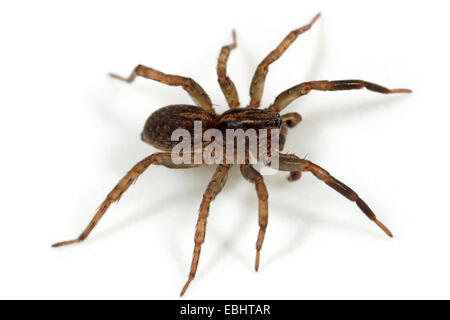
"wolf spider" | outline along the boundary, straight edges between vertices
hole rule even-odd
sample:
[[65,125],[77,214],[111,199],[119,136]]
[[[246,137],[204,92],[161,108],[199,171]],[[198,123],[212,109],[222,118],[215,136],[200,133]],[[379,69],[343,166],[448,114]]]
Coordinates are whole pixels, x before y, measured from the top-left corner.
[[[298,35],[310,29],[321,14],[317,14],[310,23],[289,33],[273,51],[268,54],[256,69],[250,87],[250,101],[247,107],[241,109],[236,87],[228,76],[226,68],[230,53],[236,46],[236,36],[233,30],[233,42],[221,48],[217,66],[218,82],[231,110],[220,115],[215,112],[209,97],[199,84],[190,78],[166,74],[159,71],[139,64],[127,78],[110,74],[114,78],[130,83],[138,76],[158,81],[171,86],[180,86],[188,93],[197,106],[175,105],[164,107],[154,112],[147,120],[142,135],[142,140],[165,152],[154,153],[136,164],[119,182],[108,195],[89,224],[77,239],[55,243],[52,247],[57,247],[80,242],[88,236],[113,202],[117,201],[133,182],[151,165],[162,165],[171,169],[189,168],[205,164],[176,164],[172,161],[170,152],[176,143],[170,139],[172,131],[181,127],[192,131],[194,121],[201,121],[204,129],[215,128],[222,130],[229,128],[276,128],[281,129],[279,151],[283,150],[287,129],[296,126],[303,118],[296,112],[279,115],[291,102],[313,90],[325,91],[348,90],[365,88],[371,91],[386,94],[412,92],[407,89],[389,89],[370,82],[359,80],[315,81],[304,82],[290,88],[278,95],[270,106],[264,110],[259,109],[266,76],[270,65],[278,59],[296,39]],[[289,181],[299,180],[302,171],[308,171],[351,201],[355,202],[362,212],[388,235],[392,237],[391,231],[378,220],[373,212],[357,193],[319,166],[310,161],[298,157],[292,154],[286,154],[279,152],[279,170],[289,172]],[[181,292],[182,296],[196,275],[202,243],[205,237],[206,225],[210,204],[222,189],[226,182],[229,171],[232,164],[219,164],[203,195],[199,211],[194,240],[195,244],[189,277]],[[259,209],[259,232],[256,245],[255,271],[259,268],[260,253],[268,223],[268,193],[261,174],[248,162],[240,165],[242,176],[255,186]]]

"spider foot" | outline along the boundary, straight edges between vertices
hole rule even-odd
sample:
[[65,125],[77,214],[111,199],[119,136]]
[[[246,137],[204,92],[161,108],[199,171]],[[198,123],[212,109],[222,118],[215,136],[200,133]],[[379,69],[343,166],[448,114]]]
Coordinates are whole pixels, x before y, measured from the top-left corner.
[[180,298],[181,297],[184,295],[190,284],[193,279],[194,278],[189,277],[189,278],[183,288],[180,294]]
[[319,18],[321,16],[321,12],[320,12],[316,14],[312,20],[309,25],[312,26]]
[[373,221],[386,233],[389,237],[393,238],[393,235],[389,229],[383,224],[378,220],[376,219]]
[[389,90],[389,93],[412,93],[412,90],[408,89],[393,89]]
[[260,255],[260,250],[257,250],[256,254],[255,265],[255,270],[257,273],[259,269]]
[[78,239],[80,238],[77,239],[66,241],[59,242],[52,245],[52,247],[58,247],[72,244],[77,243],[82,241],[82,239]]
[[131,82],[133,81],[135,76],[133,75],[135,74],[130,75],[128,78],[120,76],[116,74],[112,73],[108,73],[109,76],[115,79],[116,79],[127,82]]

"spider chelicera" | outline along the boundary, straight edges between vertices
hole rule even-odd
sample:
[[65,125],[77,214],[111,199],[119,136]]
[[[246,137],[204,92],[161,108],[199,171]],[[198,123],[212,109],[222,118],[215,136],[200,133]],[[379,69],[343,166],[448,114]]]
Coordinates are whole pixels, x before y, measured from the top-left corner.
[[[132,82],[138,76],[158,81],[167,85],[183,87],[197,105],[175,105],[164,107],[154,112],[147,120],[142,135],[142,140],[163,151],[151,155],[139,162],[125,175],[108,195],[89,224],[79,237],[73,240],[56,243],[55,247],[81,242],[87,237],[113,202],[117,201],[133,182],[151,165],[162,165],[166,167],[176,169],[197,167],[206,163],[177,164],[172,160],[171,151],[177,142],[171,140],[171,134],[175,129],[182,128],[193,131],[194,121],[201,121],[203,130],[214,128],[224,131],[228,128],[280,129],[278,152],[283,150],[288,128],[296,126],[301,120],[301,116],[296,112],[279,115],[295,99],[307,94],[312,90],[327,91],[360,89],[364,88],[384,94],[412,92],[407,89],[389,89],[376,84],[360,80],[316,81],[305,82],[290,88],[278,95],[272,104],[267,109],[259,109],[269,65],[276,61],[296,39],[298,35],[310,29],[321,14],[317,14],[310,23],[289,33],[275,49],[266,56],[256,69],[250,87],[250,102],[245,108],[241,108],[236,88],[226,72],[227,60],[232,49],[236,48],[236,36],[233,31],[233,43],[222,47],[220,53],[217,66],[218,81],[231,110],[220,115],[215,112],[209,97],[199,84],[190,78],[166,74],[159,71],[139,64],[128,78],[110,74],[114,78],[128,82]],[[279,165],[278,170],[290,172],[288,181],[294,181],[300,179],[302,171],[307,171],[356,204],[367,217],[378,225],[388,236],[392,237],[391,233],[378,219],[366,203],[359,197],[357,193],[316,164],[292,154],[279,153]],[[182,296],[196,275],[202,243],[205,237],[206,225],[210,204],[225,185],[232,163],[223,163],[216,166],[216,170],[204,193],[199,212],[195,235],[195,244],[189,277],[181,292]],[[268,222],[268,193],[261,174],[255,169],[249,160],[240,165],[242,176],[255,186],[259,204],[259,232],[256,244],[255,270],[258,270],[261,250]]]

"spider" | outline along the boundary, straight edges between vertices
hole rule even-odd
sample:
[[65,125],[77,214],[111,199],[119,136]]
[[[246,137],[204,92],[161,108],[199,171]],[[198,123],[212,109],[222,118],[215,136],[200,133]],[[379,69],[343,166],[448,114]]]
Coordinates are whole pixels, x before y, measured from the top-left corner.
[[[273,128],[280,129],[278,154],[279,158],[278,170],[290,172],[288,181],[298,180],[303,172],[309,172],[358,206],[360,210],[389,236],[393,234],[378,220],[373,212],[357,193],[315,163],[292,154],[282,153],[288,129],[296,126],[303,118],[296,112],[279,115],[291,102],[313,90],[328,91],[360,89],[365,88],[371,91],[385,94],[402,93],[411,93],[410,89],[389,89],[370,82],[359,80],[313,81],[301,83],[286,90],[277,96],[272,104],[265,109],[259,109],[266,76],[272,63],[278,60],[299,35],[310,29],[319,17],[319,13],[306,25],[290,32],[273,51],[268,54],[256,69],[250,87],[250,102],[245,108],[241,108],[236,87],[227,74],[227,61],[231,52],[237,45],[235,32],[232,33],[233,42],[221,48],[217,66],[218,82],[230,108],[222,114],[217,114],[209,97],[199,84],[190,78],[167,74],[142,65],[137,65],[128,78],[110,74],[114,78],[130,83],[138,76],[158,81],[166,85],[182,87],[190,96],[196,105],[171,105],[157,110],[148,118],[141,136],[142,140],[163,151],[152,154],[134,165],[128,173],[124,176],[107,196],[88,225],[78,238],[53,244],[53,248],[80,242],[87,238],[112,203],[118,200],[134,181],[151,165],[160,165],[173,169],[192,168],[206,163],[177,164],[172,160],[170,151],[174,148],[175,142],[171,140],[171,132],[180,127],[192,131],[194,121],[200,121],[205,129],[216,128],[223,131],[227,128]],[[196,274],[202,245],[205,238],[206,225],[210,204],[224,187],[232,164],[223,163],[216,166],[215,172],[203,195],[199,211],[194,240],[195,244],[189,277],[181,292],[181,296],[185,293]],[[259,230],[256,245],[255,271],[259,269],[260,254],[268,222],[268,193],[261,173],[256,170],[248,160],[239,166],[243,177],[255,186],[258,199],[259,221]]]

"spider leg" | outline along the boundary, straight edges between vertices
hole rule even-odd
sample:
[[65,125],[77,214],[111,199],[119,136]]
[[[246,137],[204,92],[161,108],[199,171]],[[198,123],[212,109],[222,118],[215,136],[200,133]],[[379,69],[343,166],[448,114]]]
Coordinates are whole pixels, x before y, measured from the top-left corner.
[[254,74],[250,88],[250,96],[251,100],[248,108],[257,108],[259,107],[264,88],[265,79],[268,72],[269,65],[278,60],[281,56],[296,39],[299,35],[310,29],[315,22],[319,17],[320,13],[314,17],[310,23],[300,28],[294,30],[290,32],[274,50],[268,54],[265,58],[258,66]]
[[279,170],[284,171],[307,171],[312,173],[317,178],[321,180],[348,199],[356,203],[357,205],[366,216],[380,227],[388,236],[392,237],[392,233],[378,220],[373,212],[365,202],[361,199],[357,193],[340,181],[335,178],[328,172],[319,166],[307,160],[301,159],[292,154],[279,154]]
[[236,34],[234,30],[232,32],[233,43],[222,47],[220,53],[218,60],[217,68],[218,82],[230,108],[239,108],[240,105],[237,91],[235,86],[231,79],[227,75],[227,63],[231,50],[236,48],[237,45],[236,40]]
[[177,165],[172,162],[170,153],[155,153],[138,162],[119,182],[109,194],[100,206],[97,212],[88,225],[78,238],[72,240],[60,242],[53,244],[52,247],[58,247],[80,242],[86,239],[96,225],[103,216],[111,204],[116,201],[119,200],[122,195],[129,187],[150,165],[162,165],[171,168],[188,168],[200,165],[196,164],[183,164]]
[[206,229],[206,224],[209,213],[209,208],[210,204],[225,185],[228,176],[229,170],[231,166],[227,165],[219,165],[216,170],[214,174],[203,195],[203,199],[200,206],[195,235],[194,240],[195,244],[189,277],[180,294],[180,296],[183,296],[189,286],[191,282],[195,277],[200,256],[201,246],[204,241]]
[[166,74],[157,70],[141,65],[137,65],[128,78],[123,77],[115,74],[110,73],[109,75],[114,78],[127,82],[131,82],[138,76],[153,80],[172,86],[180,86],[189,94],[192,99],[198,106],[203,108],[213,113],[216,113],[212,105],[210,98],[201,86],[196,82],[193,79],[176,75]]
[[294,100],[302,96],[307,94],[312,90],[326,91],[349,90],[365,88],[372,91],[385,94],[400,93],[409,93],[412,91],[408,89],[389,89],[374,83],[361,80],[340,80],[336,81],[314,81],[302,83],[286,90],[277,96],[273,104],[268,109],[279,112]]
[[263,176],[255,169],[250,165],[241,165],[240,169],[243,177],[255,185],[256,192],[258,197],[259,215],[259,228],[260,226],[258,237],[256,244],[256,249],[255,270],[258,271],[260,258],[260,253],[264,239],[266,230],[268,223],[268,194],[267,189],[263,180]]

